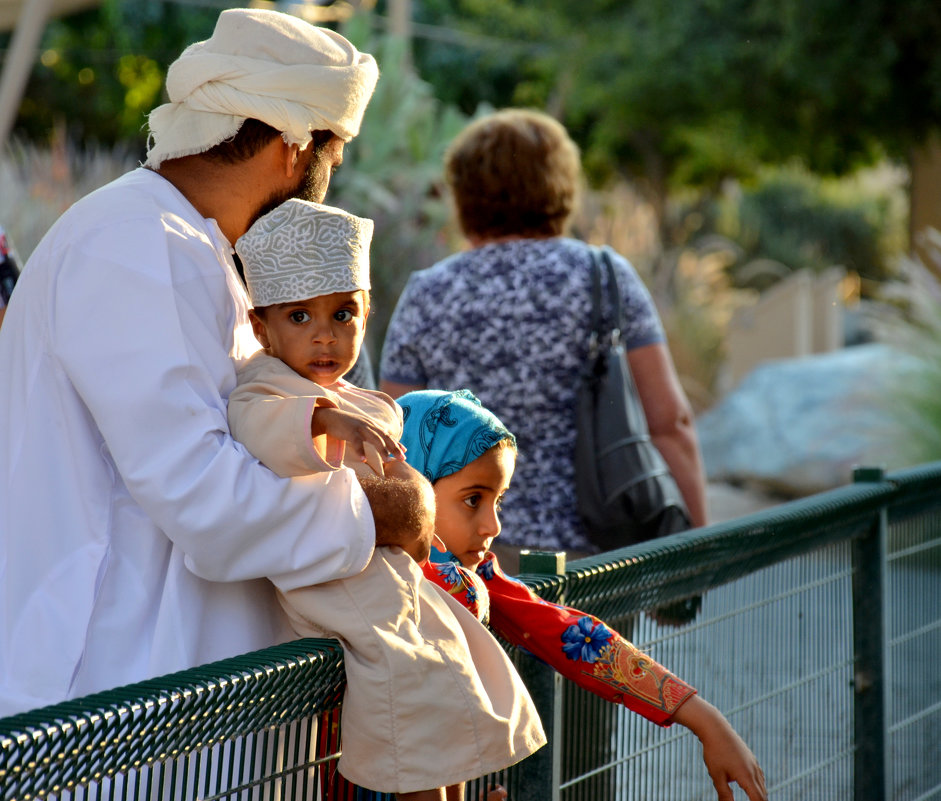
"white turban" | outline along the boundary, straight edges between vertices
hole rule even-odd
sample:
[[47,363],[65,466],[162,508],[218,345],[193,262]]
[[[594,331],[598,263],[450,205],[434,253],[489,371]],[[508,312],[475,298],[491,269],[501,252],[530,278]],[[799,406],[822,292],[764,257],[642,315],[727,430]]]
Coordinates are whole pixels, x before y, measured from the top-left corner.
[[292,15],[260,9],[231,9],[222,11],[210,39],[190,45],[168,69],[166,87],[170,102],[155,108],[149,116],[150,140],[146,165],[157,169],[164,160],[203,152],[234,136],[246,118],[255,118],[282,132],[285,142],[306,148],[312,130],[329,130],[347,142],[358,133],[363,114],[378,80],[378,68],[372,55],[359,52],[350,42],[330,29],[315,27]]
[[369,250],[374,224],[372,220],[358,217],[340,209],[299,199],[290,199],[261,217],[236,241],[235,248],[242,262],[245,278],[252,304],[257,307],[303,300],[329,294],[370,289]]

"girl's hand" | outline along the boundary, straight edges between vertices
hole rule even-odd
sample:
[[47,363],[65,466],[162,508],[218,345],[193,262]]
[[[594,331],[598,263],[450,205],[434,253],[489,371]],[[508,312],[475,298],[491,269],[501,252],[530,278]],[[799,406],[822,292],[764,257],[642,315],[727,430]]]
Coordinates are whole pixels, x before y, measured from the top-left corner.
[[767,801],[768,797],[763,773],[754,755],[721,712],[696,694],[681,705],[672,719],[693,731],[700,740],[703,748],[703,760],[715,787],[719,801],[733,801],[733,794],[729,782],[736,782],[745,792],[751,801]]
[[[404,450],[400,443],[386,431],[367,418],[331,407],[316,407],[311,420],[311,435],[315,437],[325,434],[344,441],[352,452],[352,459],[369,463],[371,468],[380,475],[384,474],[380,463],[390,459],[404,461]],[[379,464],[374,464],[378,455]]]

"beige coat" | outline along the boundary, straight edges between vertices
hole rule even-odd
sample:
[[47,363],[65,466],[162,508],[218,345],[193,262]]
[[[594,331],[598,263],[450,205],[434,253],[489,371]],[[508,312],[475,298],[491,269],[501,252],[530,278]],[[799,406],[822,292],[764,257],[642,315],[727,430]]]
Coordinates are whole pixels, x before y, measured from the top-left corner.
[[[424,577],[419,566],[399,548],[377,548],[365,571],[353,577],[288,592],[280,597],[298,636],[337,637],[344,648],[347,689],[342,709],[340,773],[358,785],[382,792],[413,792],[469,780],[517,763],[546,743],[542,727],[525,687],[497,641],[467,610]],[[340,468],[341,442],[311,443],[310,416],[319,404],[367,414],[380,421],[397,437],[401,435],[401,410],[388,395],[339,383],[327,389],[305,379],[278,360],[260,352],[239,371],[239,385],[230,398],[229,417],[233,435],[277,473],[293,475]]]

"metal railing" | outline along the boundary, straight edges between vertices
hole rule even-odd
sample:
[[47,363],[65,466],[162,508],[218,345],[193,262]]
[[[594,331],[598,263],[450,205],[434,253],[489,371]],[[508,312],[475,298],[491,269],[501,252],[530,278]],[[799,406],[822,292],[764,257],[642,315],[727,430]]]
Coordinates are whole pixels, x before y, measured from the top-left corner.
[[[727,715],[763,763],[772,799],[928,801],[941,795],[941,462],[884,476],[877,471],[859,471],[856,483],[731,521],[572,563],[562,576],[531,576],[526,579],[541,595],[598,615],[693,685]],[[56,799],[359,799],[365,794],[337,775],[338,712],[343,690],[342,652],[333,640],[299,641],[0,720],[0,800]],[[512,654],[530,688],[550,737],[550,745],[510,770],[471,785],[468,799],[494,780],[506,785],[512,801],[682,800],[715,798],[694,737],[679,727],[662,729],[569,685],[528,655]]]

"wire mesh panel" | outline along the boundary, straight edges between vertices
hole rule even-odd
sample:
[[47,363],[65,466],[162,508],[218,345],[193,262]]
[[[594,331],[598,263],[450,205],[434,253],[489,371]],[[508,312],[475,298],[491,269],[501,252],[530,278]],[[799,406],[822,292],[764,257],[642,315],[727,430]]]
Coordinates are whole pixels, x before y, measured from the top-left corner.
[[937,767],[941,753],[941,512],[909,516],[890,523],[886,553],[886,605],[885,616],[889,769],[891,798],[895,801],[922,801],[926,799],[941,799],[941,776]]
[[[852,797],[852,614],[848,544],[839,543],[758,571],[736,581],[703,593],[694,619],[679,625],[663,625],[654,614],[644,613],[610,622],[643,650],[693,685],[723,712],[756,753],[764,769],[773,799],[827,800]],[[699,743],[691,733],[680,727],[662,729],[625,710],[603,702],[574,687],[567,687],[562,798],[568,801],[619,799],[624,801],[713,799],[716,795],[702,761]],[[737,798],[746,798],[736,787]]]
[[[573,563],[566,600],[607,620],[658,661],[697,687],[704,697],[720,708],[758,755],[774,799],[829,799],[853,797],[853,638],[851,540],[868,532],[892,492],[888,486],[849,487],[727,523],[617,552]],[[593,799],[695,799],[716,797],[694,737],[680,727],[664,729],[568,688],[563,799],[574,801]],[[685,607],[691,619],[684,623],[676,608],[677,598],[699,599]]]

